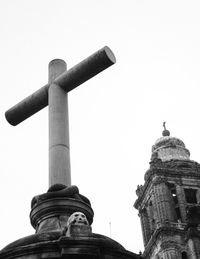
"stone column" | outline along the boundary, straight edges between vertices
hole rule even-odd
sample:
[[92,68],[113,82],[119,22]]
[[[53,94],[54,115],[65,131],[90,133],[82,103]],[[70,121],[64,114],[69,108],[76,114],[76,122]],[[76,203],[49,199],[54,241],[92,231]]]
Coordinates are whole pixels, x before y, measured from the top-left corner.
[[186,204],[185,195],[183,187],[179,184],[177,184],[176,187],[176,193],[178,201],[178,205],[179,207],[182,220],[185,224],[186,220]]
[[[188,251],[190,256],[189,258],[193,259],[197,259],[200,257],[197,257],[196,248],[195,242],[192,238],[189,238],[188,242],[187,240],[188,249],[189,247]],[[199,254],[200,256],[200,253]]]
[[150,229],[151,235],[152,235],[155,228],[155,224],[154,213],[152,202],[150,201],[147,206],[147,211],[150,225]]
[[158,190],[157,185],[153,185],[152,189],[153,189],[154,196],[153,203],[155,207],[155,209],[157,212],[157,223],[160,223],[161,221],[161,215],[160,217],[161,212],[160,207],[158,202],[157,197],[159,194],[158,195]]
[[63,60],[58,59],[52,60],[49,64],[49,81],[50,85],[49,90],[49,143],[49,186],[59,183],[67,186],[71,185],[70,160],[69,145],[68,105],[68,96],[66,92],[58,85],[52,83],[54,79],[64,72],[66,71],[66,64]]
[[193,237],[194,250],[196,257],[196,258],[200,258],[200,241],[199,237]]
[[160,221],[159,220],[158,205],[156,200],[154,191],[152,191],[152,206],[155,222],[155,229],[157,225]]
[[139,214],[138,214],[140,218],[142,231],[143,237],[143,242],[145,246],[147,242],[147,240],[145,231],[144,222],[144,216],[142,211],[141,210]]
[[160,222],[173,221],[173,215],[171,210],[170,197],[168,186],[167,187],[166,183],[161,179],[158,178],[154,180],[154,184],[153,189],[155,196],[155,201],[158,213],[158,221]]
[[143,236],[144,246],[146,246],[149,240],[150,236],[150,228],[149,221],[146,209],[141,209],[139,215],[140,215],[142,230]]

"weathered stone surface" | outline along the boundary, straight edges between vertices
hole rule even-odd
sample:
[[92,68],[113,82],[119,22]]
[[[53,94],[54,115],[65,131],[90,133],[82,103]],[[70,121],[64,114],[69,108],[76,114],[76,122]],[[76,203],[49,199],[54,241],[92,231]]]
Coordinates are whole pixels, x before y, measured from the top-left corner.
[[0,253],[0,259],[15,259],[13,258],[21,259],[29,259],[54,258],[84,259],[94,258],[117,259],[137,259],[142,258],[138,255],[130,252],[124,249],[120,244],[113,240],[107,237],[100,235],[94,234],[90,234],[86,236],[66,237],[54,234],[53,237],[51,232],[49,235],[44,236],[42,241],[41,234],[37,234],[32,236],[21,239],[9,245],[3,249]]
[[[84,60],[55,79],[54,83],[60,86],[64,91],[68,92],[96,75],[109,67],[115,63],[116,61],[115,57],[111,50],[106,46],[105,47],[96,52]],[[48,105],[48,94],[49,84],[47,84],[34,93],[29,96],[8,110],[5,114],[7,120],[11,125],[15,126],[42,109]]]
[[89,199],[79,193],[79,190],[77,186],[71,186],[67,187],[66,185],[60,184],[54,184],[56,185],[52,185],[48,190],[47,193],[42,194],[34,197],[31,202],[31,208],[33,208],[36,204],[44,201],[49,199],[65,197],[66,198],[71,198],[79,200],[84,202],[88,204],[89,205],[91,205]]
[[69,218],[67,223],[67,227],[70,227],[72,225],[89,225],[87,218],[82,212],[74,212]]
[[92,230],[91,226],[87,225],[70,225],[67,230],[66,235],[66,236],[71,237],[87,236],[90,236],[92,234]]
[[158,139],[152,150],[153,152],[151,159],[150,167],[145,174],[145,183],[142,185],[138,185],[136,193],[138,197],[134,204],[135,208],[139,210],[141,221],[145,249],[142,257],[146,259],[164,258],[162,259],[195,258],[200,258],[200,231],[199,227],[200,221],[199,199],[200,187],[200,164],[194,161],[189,160],[189,152],[181,140],[167,136]]
[[42,194],[37,196],[33,198],[32,203],[32,209],[30,214],[31,224],[35,228],[37,233],[42,233],[52,231],[58,231],[62,232],[66,229],[68,219],[73,212],[79,211],[85,214],[90,224],[92,224],[93,220],[94,213],[91,207],[90,201],[84,196],[79,193],[78,187],[74,186],[67,187],[61,184],[57,184],[50,187],[47,193]]
[[[43,258],[62,259],[99,259],[137,259],[142,258],[138,255],[127,251],[117,242],[105,236],[92,233],[91,225],[93,218],[93,212],[89,200],[85,197],[79,194],[78,188],[75,185],[68,188],[64,185],[58,184],[50,187],[47,193],[34,197],[32,204],[32,210],[30,214],[31,222],[36,230],[36,234],[22,238],[6,246],[0,253],[0,259],[39,259]],[[73,224],[67,225],[68,219],[71,214],[78,211],[85,214],[88,220],[88,224]]]
[[49,119],[49,186],[54,185],[52,184],[62,183],[68,186],[72,185],[71,184],[71,180],[70,157],[69,132],[68,106],[68,94],[58,85],[54,83],[54,80],[64,72],[66,71],[66,65],[64,61],[59,59],[55,59],[57,60],[52,60],[49,64],[49,81],[50,85],[48,91],[48,97]]

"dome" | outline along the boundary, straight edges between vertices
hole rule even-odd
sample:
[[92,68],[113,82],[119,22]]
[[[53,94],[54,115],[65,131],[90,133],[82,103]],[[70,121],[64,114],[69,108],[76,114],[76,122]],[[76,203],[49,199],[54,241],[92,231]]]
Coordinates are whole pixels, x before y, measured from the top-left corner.
[[188,149],[186,149],[184,142],[178,138],[170,136],[170,132],[165,128],[165,123],[164,125],[164,130],[162,133],[163,136],[161,138],[157,139],[155,143],[152,147],[152,151],[151,160],[153,160],[156,158],[160,159],[163,161],[167,161],[175,159],[180,160],[189,160],[190,158],[190,153]]
[[64,236],[61,232],[46,232],[48,233],[37,234],[25,237],[18,240],[10,244],[0,251],[0,259],[20,259],[27,258],[25,259],[56,258],[67,258],[88,259],[95,258],[116,259],[114,258],[123,259],[138,259],[142,257],[134,253],[128,251],[122,246],[117,242],[110,238],[102,235],[93,233],[86,235],[78,235],[74,237],[68,237]]

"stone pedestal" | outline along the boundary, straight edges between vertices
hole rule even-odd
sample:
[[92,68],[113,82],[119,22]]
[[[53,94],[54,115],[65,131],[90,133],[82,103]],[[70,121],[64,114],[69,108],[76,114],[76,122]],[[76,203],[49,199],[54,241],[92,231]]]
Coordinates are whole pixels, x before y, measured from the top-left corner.
[[30,214],[31,224],[36,230],[36,234],[22,238],[10,244],[1,251],[0,252],[0,259],[39,259],[43,258],[62,259],[124,259],[137,259],[142,258],[138,255],[130,252],[126,250],[117,242],[105,236],[92,233],[91,225],[71,225],[67,227],[67,222],[70,215],[76,211],[84,213],[87,218],[89,224],[92,224],[94,214],[88,199],[80,194],[79,194],[77,186],[72,186],[68,188],[64,186],[58,185],[50,188],[50,189],[47,193],[34,197],[32,203],[32,209]]
[[86,203],[77,199],[70,198],[64,197],[61,197],[57,198],[49,199],[40,203],[33,207],[31,211],[30,216],[32,226],[36,229],[36,233],[42,233],[51,231],[64,231],[65,227],[66,227],[69,216],[73,213],[77,211],[79,211],[85,214],[90,224],[92,224],[93,220],[93,216],[94,214],[92,208]]
[[68,217],[75,212],[82,212],[86,217],[90,225],[92,224],[94,214],[89,200],[84,196],[79,193],[78,187],[74,186],[67,187],[61,184],[56,184],[51,186],[47,192],[43,194],[36,196],[32,199],[30,218],[32,225],[36,231],[37,234],[48,232],[58,231],[62,233],[65,229],[67,225]]
[[92,230],[91,226],[83,225],[71,225],[68,229],[66,235],[66,236],[70,237],[74,237],[89,236],[92,234]]

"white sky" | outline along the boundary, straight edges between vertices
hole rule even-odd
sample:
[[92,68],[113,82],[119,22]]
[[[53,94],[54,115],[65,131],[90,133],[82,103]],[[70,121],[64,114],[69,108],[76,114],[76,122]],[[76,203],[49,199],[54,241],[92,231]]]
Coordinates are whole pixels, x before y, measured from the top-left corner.
[[112,225],[112,238],[121,243],[126,249],[138,253],[143,247],[140,224],[138,213],[132,206],[136,198],[135,191],[138,184],[142,184],[144,175],[149,166],[152,145],[161,135],[163,121],[167,121],[167,128],[171,131],[171,135],[181,138],[191,152],[191,159],[199,161],[200,124],[199,120],[200,50],[200,1],[170,0],[166,1],[142,0],[75,0],[71,1],[67,0],[0,0],[0,67],[1,75],[0,116],[1,156],[0,170],[1,176],[0,187],[1,211],[0,218],[1,240],[0,244],[1,248],[14,240],[35,233],[29,222],[30,203],[33,196],[46,192],[48,188],[48,112],[47,108],[15,127],[9,126],[4,117],[4,112],[9,108],[47,83],[48,74],[47,70],[49,61],[55,58],[63,58],[70,68],[105,45],[109,46],[116,55],[118,63],[69,93],[70,133],[72,180],[72,184],[77,185],[81,193],[90,199],[95,213],[93,228],[93,232],[109,236],[109,221]]

